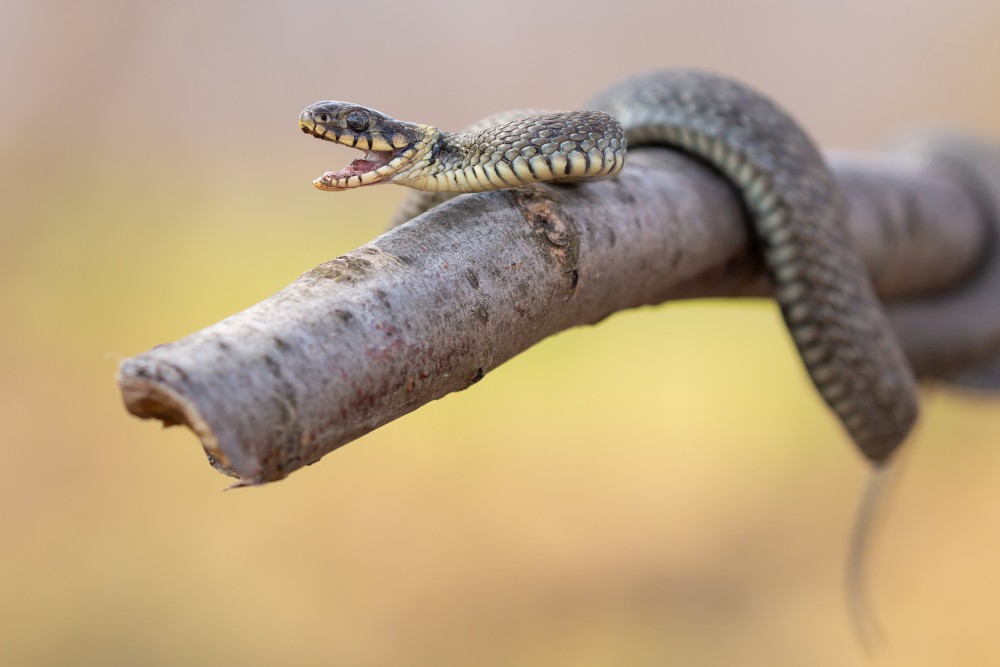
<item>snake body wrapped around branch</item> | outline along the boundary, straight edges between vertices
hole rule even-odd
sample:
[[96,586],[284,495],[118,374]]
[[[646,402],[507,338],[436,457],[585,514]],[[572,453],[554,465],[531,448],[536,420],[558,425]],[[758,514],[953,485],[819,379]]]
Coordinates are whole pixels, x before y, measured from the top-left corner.
[[433,193],[458,193],[516,187],[547,181],[561,182],[613,177],[624,167],[627,147],[657,145],[679,149],[700,158],[722,174],[739,191],[774,284],[774,293],[795,343],[814,384],[842,422],[863,454],[874,463],[884,463],[910,431],[918,412],[915,379],[845,229],[843,203],[832,176],[812,141],[781,109],[760,94],[735,81],[703,72],[666,70],[625,80],[601,94],[591,106],[596,110],[559,113],[516,113],[458,134],[444,132],[433,126],[398,121],[366,107],[342,102],[318,102],[302,112],[299,123],[305,133],[367,151],[343,170],[324,174],[313,183],[322,190],[338,191],[381,182],[397,183]]

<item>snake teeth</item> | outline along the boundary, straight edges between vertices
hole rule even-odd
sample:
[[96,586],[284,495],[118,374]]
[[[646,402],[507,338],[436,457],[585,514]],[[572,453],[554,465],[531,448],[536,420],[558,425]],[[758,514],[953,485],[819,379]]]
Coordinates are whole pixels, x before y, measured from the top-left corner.
[[367,150],[363,157],[355,159],[342,169],[338,171],[328,171],[313,182],[318,189],[329,190],[336,190],[368,184],[381,180],[384,175],[380,170],[390,165],[401,151],[383,151]]
[[387,151],[374,151],[368,150],[362,158],[355,159],[342,170],[338,172],[327,172],[334,177],[340,178],[374,171],[388,164],[393,157],[393,152]]

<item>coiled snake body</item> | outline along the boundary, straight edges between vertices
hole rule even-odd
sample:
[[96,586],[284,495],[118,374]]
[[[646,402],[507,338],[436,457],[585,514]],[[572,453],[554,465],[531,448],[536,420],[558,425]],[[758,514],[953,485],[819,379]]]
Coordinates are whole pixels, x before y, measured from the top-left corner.
[[398,121],[366,107],[342,102],[321,102],[310,106],[300,115],[300,127],[309,134],[367,151],[342,171],[326,173],[313,183],[322,190],[341,190],[387,181],[433,192],[469,192],[522,186],[533,182],[608,178],[624,167],[626,146],[662,145],[691,153],[714,167],[739,191],[774,283],[774,292],[797,348],[816,387],[840,419],[861,451],[874,463],[883,463],[908,434],[917,415],[916,382],[847,234],[841,197],[830,173],[810,139],[783,111],[758,93],[734,81],[704,72],[668,71],[642,75],[618,83],[595,99],[592,111],[514,115],[500,122],[454,135],[430,126]]

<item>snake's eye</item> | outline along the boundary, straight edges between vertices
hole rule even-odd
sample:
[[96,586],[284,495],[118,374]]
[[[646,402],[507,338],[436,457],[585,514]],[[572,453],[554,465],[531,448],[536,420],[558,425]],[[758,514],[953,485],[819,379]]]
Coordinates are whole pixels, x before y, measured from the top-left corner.
[[329,124],[331,121],[331,116],[328,112],[324,112],[317,115],[316,118],[320,123],[325,124]]
[[366,115],[358,111],[354,111],[347,116],[346,121],[347,126],[352,132],[359,133],[365,131],[369,125],[369,119]]

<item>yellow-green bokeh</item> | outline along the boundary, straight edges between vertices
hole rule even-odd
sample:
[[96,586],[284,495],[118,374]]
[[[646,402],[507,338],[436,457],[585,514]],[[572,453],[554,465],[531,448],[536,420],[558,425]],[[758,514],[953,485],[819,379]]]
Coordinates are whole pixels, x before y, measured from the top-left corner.
[[[826,145],[868,148],[912,124],[939,119],[982,133],[1000,133],[999,6],[991,1],[698,3],[588,2],[313,4],[234,2],[182,5],[107,2],[0,5],[0,173],[4,202],[0,219],[0,532],[0,665],[643,665],[688,664],[846,665],[865,660],[850,627],[843,593],[846,540],[866,470],[804,376],[771,303],[694,303],[642,309],[546,340],[467,390],[425,407],[276,484],[221,494],[228,481],[206,464],[194,435],[126,416],[113,379],[118,360],[196,330],[269,295],[312,266],[378,235],[401,193],[391,188],[337,195],[314,191],[309,181],[351,154],[302,137],[295,124],[300,107],[321,98],[355,99],[407,119],[453,128],[509,106],[572,107],[615,78],[653,66],[700,65],[744,77],[788,104]],[[925,411],[872,553],[872,597],[889,641],[884,665],[992,664],[1000,660],[1000,402],[935,390],[926,392]]]

